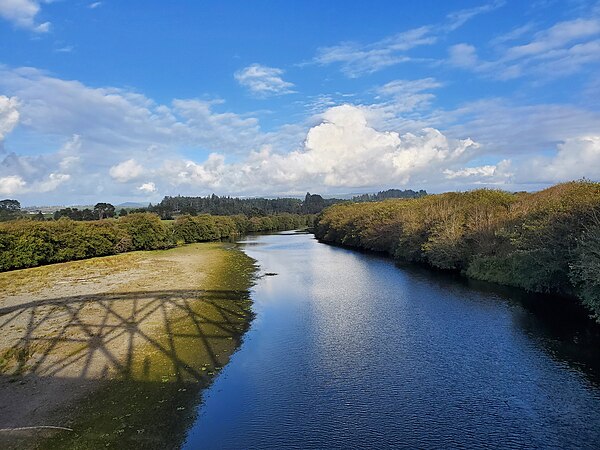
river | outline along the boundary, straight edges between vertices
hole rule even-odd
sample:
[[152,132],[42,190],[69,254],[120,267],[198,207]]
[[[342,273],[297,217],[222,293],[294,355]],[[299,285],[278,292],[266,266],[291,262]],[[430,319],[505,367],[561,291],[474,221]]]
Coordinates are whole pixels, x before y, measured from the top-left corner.
[[196,421],[189,431],[183,448],[439,448],[598,448],[600,441],[600,341],[597,328],[566,313],[562,316],[539,302],[554,300],[466,281],[419,268],[398,268],[388,259],[318,243],[311,234],[285,233],[250,237],[240,243],[243,250],[258,262],[262,276],[252,290],[255,318],[238,351],[204,395]]

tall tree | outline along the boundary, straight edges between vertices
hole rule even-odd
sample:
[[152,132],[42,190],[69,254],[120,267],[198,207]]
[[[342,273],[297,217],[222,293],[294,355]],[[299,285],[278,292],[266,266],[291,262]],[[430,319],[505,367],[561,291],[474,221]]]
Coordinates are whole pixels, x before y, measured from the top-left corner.
[[0,221],[11,220],[20,217],[21,207],[19,201],[12,199],[6,199],[0,201]]
[[115,214],[115,208],[112,204],[108,203],[97,203],[94,207],[94,213],[98,219],[112,218]]

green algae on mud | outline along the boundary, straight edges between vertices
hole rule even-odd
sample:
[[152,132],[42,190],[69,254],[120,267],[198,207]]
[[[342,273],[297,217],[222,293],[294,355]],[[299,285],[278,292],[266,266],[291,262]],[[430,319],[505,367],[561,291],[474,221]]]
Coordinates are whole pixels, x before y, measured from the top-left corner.
[[[201,277],[196,282],[192,279],[182,280],[181,289],[174,289],[174,282],[168,275],[164,282],[170,289],[147,292],[127,292],[98,295],[102,302],[127,302],[132,304],[132,312],[126,314],[116,309],[110,314],[118,319],[121,335],[130,336],[143,344],[130,345],[125,360],[100,379],[83,380],[90,385],[87,395],[72,404],[62,405],[51,416],[63,418],[60,424],[74,430],[51,435],[44,439],[28,440],[36,448],[72,448],[77,449],[100,448],[178,448],[185,437],[185,431],[194,419],[201,394],[239,346],[252,318],[251,303],[249,293],[256,270],[253,260],[230,243],[193,244],[195,245],[164,251],[148,252],[149,257],[168,260],[174,255],[180,256],[186,252],[210,252],[209,267],[203,265]],[[138,327],[138,321],[142,321],[151,314],[155,317],[152,332]],[[151,295],[151,300],[143,303],[137,299],[141,295]]]

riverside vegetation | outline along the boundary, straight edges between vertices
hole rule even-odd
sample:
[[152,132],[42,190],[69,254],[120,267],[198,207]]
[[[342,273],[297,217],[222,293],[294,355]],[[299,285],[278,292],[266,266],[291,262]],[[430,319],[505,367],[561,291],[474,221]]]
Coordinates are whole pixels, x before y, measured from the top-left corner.
[[422,263],[438,269],[456,271],[472,278],[523,288],[529,291],[554,293],[579,299],[592,313],[596,320],[600,323],[600,184],[583,180],[556,185],[537,193],[513,193],[487,189],[431,195],[420,198],[369,203],[339,204],[326,209],[316,220],[315,235],[322,241],[369,250],[386,252],[399,261]]
[[116,254],[137,250],[153,250],[169,248],[177,245],[232,238],[248,232],[259,232],[285,230],[304,227],[312,223],[313,216],[307,215],[285,214],[249,218],[244,215],[226,216],[201,215],[197,216],[181,216],[173,221],[161,221],[157,215],[150,213],[134,213],[115,219],[107,219],[96,221],[75,221],[65,218],[53,221],[18,220],[0,223],[0,271],[25,268],[48,264]]

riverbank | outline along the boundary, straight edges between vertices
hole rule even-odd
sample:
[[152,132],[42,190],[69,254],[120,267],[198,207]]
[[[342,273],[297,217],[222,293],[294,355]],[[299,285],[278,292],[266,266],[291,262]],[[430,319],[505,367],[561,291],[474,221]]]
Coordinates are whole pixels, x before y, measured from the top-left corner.
[[417,199],[335,205],[324,211],[317,219],[314,229],[315,236],[322,241],[351,247],[388,253],[397,260],[426,265],[436,269],[456,272],[471,278],[521,288],[531,292],[551,293],[578,299],[600,323],[600,183],[580,181],[557,185],[536,193],[512,193],[487,189],[431,195]]
[[50,221],[18,220],[0,223],[0,272],[12,270],[143,250],[156,250],[169,248],[185,244],[233,239],[251,232],[269,232],[296,229],[312,224],[313,216],[309,215],[281,214],[260,217],[203,215],[197,216],[183,215],[172,221],[162,220],[154,213],[136,213],[113,219],[107,219],[91,221],[76,221],[65,218]]
[[251,318],[249,292],[255,268],[251,259],[229,243],[196,244],[160,251],[138,252],[22,270],[0,274],[0,429],[48,426],[64,427],[74,431],[39,428],[0,432],[2,448],[34,448],[42,442],[45,448],[95,448],[115,445],[121,448],[176,448],[186,428],[193,419],[202,388],[208,385],[238,346]]

